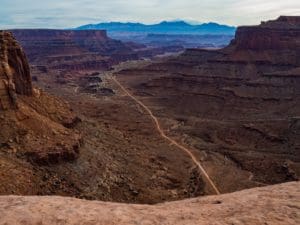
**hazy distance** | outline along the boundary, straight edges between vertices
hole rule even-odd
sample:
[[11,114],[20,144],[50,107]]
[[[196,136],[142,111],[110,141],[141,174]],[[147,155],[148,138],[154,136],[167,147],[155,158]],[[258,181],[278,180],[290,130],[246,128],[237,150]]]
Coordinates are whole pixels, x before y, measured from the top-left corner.
[[294,0],[277,1],[271,0],[183,0],[154,0],[150,1],[146,0],[62,0],[46,0],[42,1],[38,0],[1,0],[0,14],[1,16],[0,25],[0,29],[17,28],[68,28],[77,27],[84,24],[96,23],[113,21],[130,22],[140,22],[148,24],[156,23],[166,20],[174,20],[178,19],[193,23],[214,22],[231,25],[245,25],[256,24],[263,20],[274,19],[281,15],[300,15],[300,0]]

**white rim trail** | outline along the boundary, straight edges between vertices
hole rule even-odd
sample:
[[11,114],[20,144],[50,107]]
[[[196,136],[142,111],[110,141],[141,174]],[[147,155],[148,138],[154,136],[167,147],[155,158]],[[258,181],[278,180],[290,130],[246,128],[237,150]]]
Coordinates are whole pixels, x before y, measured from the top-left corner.
[[189,156],[199,169],[201,173],[206,179],[206,180],[218,196],[220,194],[220,192],[206,171],[194,154],[189,149],[177,142],[173,139],[165,134],[164,130],[161,127],[157,118],[152,112],[144,103],[139,100],[128,91],[114,76],[111,76],[112,79],[125,93],[145,110],[146,110],[152,119],[155,123],[157,129],[161,136],[162,137],[168,141],[169,141],[171,145],[175,145],[176,146],[183,151]]

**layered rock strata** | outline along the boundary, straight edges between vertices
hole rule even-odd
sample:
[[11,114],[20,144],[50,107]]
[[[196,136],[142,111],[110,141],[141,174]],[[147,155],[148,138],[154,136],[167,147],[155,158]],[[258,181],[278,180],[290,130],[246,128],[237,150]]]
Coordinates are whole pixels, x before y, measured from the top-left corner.
[[186,143],[199,151],[207,167],[211,168],[211,175],[222,192],[234,191],[244,187],[278,183],[291,180],[298,180],[300,175],[300,122],[299,118],[300,114],[300,23],[299,17],[289,17],[283,16],[274,21],[264,22],[260,26],[244,27],[238,28],[235,38],[228,47],[218,50],[189,49],[179,56],[138,69],[128,69],[120,72],[118,78],[124,85],[129,87],[142,101],[151,106],[157,116],[161,116],[165,129],[175,136],[182,135]]

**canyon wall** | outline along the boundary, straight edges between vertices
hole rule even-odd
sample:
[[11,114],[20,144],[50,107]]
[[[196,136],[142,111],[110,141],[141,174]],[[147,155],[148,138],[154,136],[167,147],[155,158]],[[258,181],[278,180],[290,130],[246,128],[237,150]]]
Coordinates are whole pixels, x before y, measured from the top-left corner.
[[39,29],[34,29],[30,30],[13,30],[11,31],[24,48],[32,65],[44,65],[54,69],[77,70],[107,70],[114,64],[119,62],[133,59],[137,59],[137,56],[131,48],[120,41],[112,39],[107,36],[106,31],[100,30],[85,31],[61,30]]
[[228,47],[223,50],[224,52],[229,53],[229,59],[234,60],[254,61],[263,63],[298,66],[300,65],[300,43],[299,39],[300,33],[300,26],[299,17],[292,17],[281,16],[277,20],[265,22],[263,22],[258,26],[249,26],[239,27],[236,32],[235,38]]
[[22,49],[13,37],[11,33],[2,31],[0,31],[0,87],[0,109],[5,109],[16,106],[17,94],[30,96],[32,93],[32,87],[29,66],[25,55]]
[[42,170],[38,165],[56,164],[66,161],[72,161],[76,159],[79,153],[80,142],[81,138],[80,134],[72,128],[78,120],[75,114],[71,112],[69,105],[65,102],[58,98],[51,96],[39,89],[32,87],[30,69],[25,55],[22,49],[10,32],[0,31],[0,168],[0,193],[3,194],[15,193],[20,194],[36,194],[44,188],[41,185],[43,182],[39,176]]

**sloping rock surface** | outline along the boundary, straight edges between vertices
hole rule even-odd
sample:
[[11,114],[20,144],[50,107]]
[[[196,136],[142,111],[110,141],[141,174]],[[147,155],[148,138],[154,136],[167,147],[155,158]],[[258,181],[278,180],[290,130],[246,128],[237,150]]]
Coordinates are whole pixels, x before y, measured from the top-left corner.
[[219,225],[223,224],[248,225],[268,224],[295,225],[300,223],[300,186],[299,182],[293,182],[279,185],[247,190],[225,195],[205,197],[186,200],[155,205],[135,205],[81,200],[72,198],[54,197],[40,197],[4,196],[0,197],[0,224],[5,225],[31,224],[32,225],[42,224],[46,225],[63,224],[73,225],[77,224],[120,225],[153,224],[166,225],[177,225],[214,224]]
[[25,95],[29,96],[32,95],[32,87],[29,66],[25,55],[22,49],[11,34],[12,33],[0,31],[0,94],[0,109],[7,109],[16,106],[16,94]]

